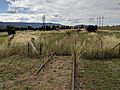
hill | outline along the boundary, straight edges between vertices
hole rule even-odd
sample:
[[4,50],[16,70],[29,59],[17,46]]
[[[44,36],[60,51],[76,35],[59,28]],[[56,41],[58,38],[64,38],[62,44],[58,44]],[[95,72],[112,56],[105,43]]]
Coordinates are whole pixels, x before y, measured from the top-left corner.
[[[33,23],[19,22],[0,22],[0,27],[4,27],[10,25],[10,26],[19,27],[26,27],[30,26],[36,28],[44,26],[43,25],[43,23]],[[51,26],[55,25],[56,26],[60,26],[62,24],[50,23],[45,23],[46,26]]]

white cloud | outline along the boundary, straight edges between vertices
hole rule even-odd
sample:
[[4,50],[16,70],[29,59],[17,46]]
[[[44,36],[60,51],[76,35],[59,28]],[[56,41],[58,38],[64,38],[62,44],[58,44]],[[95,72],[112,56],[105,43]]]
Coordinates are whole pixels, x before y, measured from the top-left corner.
[[[9,3],[9,7],[7,11],[8,13],[4,13],[0,14],[1,21],[18,21],[35,22],[40,22],[42,21],[41,18],[44,13],[46,16],[46,21],[49,22],[57,22],[63,24],[85,24],[96,24],[96,19],[88,19],[91,18],[95,18],[99,16],[104,16],[106,19],[111,18],[114,22],[114,23],[120,23],[120,22],[118,22],[118,19],[120,19],[120,1],[118,0],[7,0]],[[113,22],[107,22],[106,20],[106,24],[112,23]],[[7,16],[4,16],[5,15]]]

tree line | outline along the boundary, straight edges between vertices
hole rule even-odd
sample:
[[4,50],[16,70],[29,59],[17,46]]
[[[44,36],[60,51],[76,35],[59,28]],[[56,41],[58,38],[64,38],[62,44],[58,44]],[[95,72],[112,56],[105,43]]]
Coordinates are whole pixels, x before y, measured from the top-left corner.
[[10,30],[17,31],[23,31],[30,30],[37,31],[35,30],[46,31],[54,30],[65,29],[72,29],[72,26],[61,26],[63,25],[59,26],[53,26],[55,25],[51,26],[43,26],[36,28],[31,26],[23,27],[16,27],[8,25],[9,26],[4,27],[0,27],[0,32],[6,32]]

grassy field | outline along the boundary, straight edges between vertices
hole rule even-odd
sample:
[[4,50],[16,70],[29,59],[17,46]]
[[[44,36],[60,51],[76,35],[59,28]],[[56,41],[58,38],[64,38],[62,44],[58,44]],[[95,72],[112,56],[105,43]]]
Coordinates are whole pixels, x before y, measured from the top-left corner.
[[[70,78],[65,78],[70,76],[69,66],[62,64],[64,60],[53,64],[51,69],[46,69],[46,71],[47,77],[46,75],[47,80],[43,79],[40,79],[45,76],[39,76],[29,79],[26,78],[30,76],[31,76],[39,66],[40,65],[44,62],[44,58],[30,58],[28,55],[28,41],[29,43],[31,38],[35,38],[36,40],[36,45],[38,53],[47,54],[56,51],[57,54],[69,54],[71,53],[71,49],[75,48],[77,55],[77,76],[76,89],[79,90],[81,89],[86,90],[119,90],[120,88],[120,72],[119,51],[119,47],[117,47],[113,50],[111,51],[112,48],[119,43],[120,43],[120,31],[118,30],[113,31],[111,30],[100,30],[96,32],[98,33],[89,33],[83,30],[81,32],[73,30],[68,30],[64,31],[29,31],[17,32],[14,39],[13,38],[12,45],[8,48],[7,46],[8,42],[8,38],[7,33],[0,33],[0,90],[49,90],[53,90],[53,87],[54,87],[59,88],[63,88],[61,82],[62,83],[66,81],[65,87],[61,90],[69,90],[67,85]],[[48,76],[49,71],[53,70],[53,69],[55,65],[57,66],[61,65],[68,68],[65,72],[67,73],[68,71],[68,74],[64,75],[66,73],[61,73],[54,74],[60,76],[61,74],[61,77],[57,79],[53,79],[52,76],[55,72],[51,73],[52,74]],[[61,80],[62,79],[58,85],[53,85],[51,88],[50,86],[57,81]],[[66,64],[70,63],[69,61],[69,57],[65,58]],[[42,84],[41,85],[40,80],[45,81],[46,84]],[[40,45],[42,45],[42,52],[40,50]],[[30,54],[32,55],[31,51]]]
[[106,30],[119,31],[120,31],[120,26],[111,26],[107,27],[105,26],[100,28],[100,29]]
[[76,90],[81,90],[79,89],[86,90],[119,90],[120,88],[120,61],[119,61],[120,59],[108,59],[104,60],[82,60],[78,61],[77,65],[77,69],[76,88],[77,86]]
[[[99,31],[96,33],[89,33],[85,31],[78,32],[73,30],[69,31],[53,31],[39,32],[40,31],[33,32],[35,31],[31,32],[29,31],[30,32],[23,31],[25,32],[17,32],[16,36],[15,37],[12,42],[12,44],[10,48],[7,47],[7,35],[3,33],[1,37],[0,44],[1,42],[0,48],[0,52],[3,52],[1,53],[0,54],[0,58],[4,58],[4,57],[13,55],[17,54],[18,55],[22,55],[27,57],[28,53],[28,42],[30,42],[30,38],[36,38],[36,46],[39,53],[45,54],[50,53],[56,51],[56,53],[61,54],[69,54],[71,51],[72,46],[73,48],[75,41],[76,43],[76,45],[75,46],[77,50],[78,56],[80,56],[84,51],[84,53],[82,57],[83,58],[91,59],[112,58],[120,57],[118,56],[119,52],[119,47],[115,48],[115,50],[111,51],[112,48],[120,42],[120,32],[116,32],[104,31]],[[40,51],[40,45],[42,45],[42,51]]]
[[70,57],[54,57],[54,61],[50,62],[48,66],[44,69],[39,74],[34,76],[34,74],[42,63],[45,62],[46,58],[37,59],[33,58],[32,59],[28,58],[27,58],[20,56],[15,55],[8,58],[1,59],[0,62],[0,90],[57,90],[61,89],[68,90],[69,88],[70,77],[71,71],[71,62]]
[[37,69],[37,68],[43,61],[42,59],[41,61],[38,59],[33,59],[22,57],[15,55],[16,56],[12,56],[8,58],[1,59],[0,62],[0,90],[17,90],[17,87],[20,90],[27,90],[27,86],[26,86],[22,83],[21,82],[25,80],[27,77],[31,77],[29,76],[34,73],[35,69]]

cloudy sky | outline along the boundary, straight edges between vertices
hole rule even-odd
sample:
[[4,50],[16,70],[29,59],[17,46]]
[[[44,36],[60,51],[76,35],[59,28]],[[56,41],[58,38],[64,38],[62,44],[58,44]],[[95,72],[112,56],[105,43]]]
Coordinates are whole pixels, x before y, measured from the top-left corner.
[[69,25],[84,24],[96,24],[97,22],[97,17],[104,16],[104,24],[107,25],[120,24],[120,0],[0,0],[0,21],[7,22],[42,22],[42,17],[45,13],[46,18],[46,22],[58,23],[63,24]]

